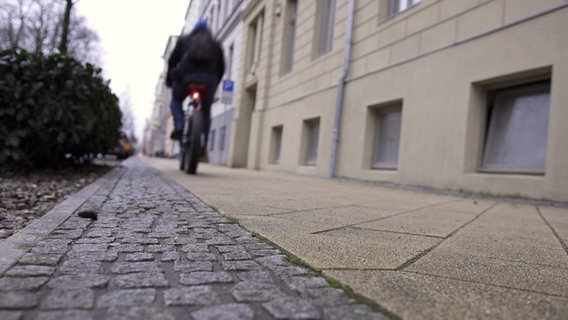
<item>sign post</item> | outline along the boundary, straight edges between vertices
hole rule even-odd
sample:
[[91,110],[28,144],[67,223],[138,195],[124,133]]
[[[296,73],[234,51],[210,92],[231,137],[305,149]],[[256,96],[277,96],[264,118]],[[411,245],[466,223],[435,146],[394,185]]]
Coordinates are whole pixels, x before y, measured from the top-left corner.
[[233,102],[234,82],[231,80],[223,80],[222,85],[222,87],[221,102],[225,104],[232,104]]

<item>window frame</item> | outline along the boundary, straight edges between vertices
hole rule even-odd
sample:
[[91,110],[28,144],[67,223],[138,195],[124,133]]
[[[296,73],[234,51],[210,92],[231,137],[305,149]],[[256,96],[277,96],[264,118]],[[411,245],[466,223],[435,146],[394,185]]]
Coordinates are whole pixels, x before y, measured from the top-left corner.
[[215,149],[216,131],[215,129],[214,129],[210,131],[209,138],[209,151],[214,151]]
[[298,0],[287,0],[286,3],[283,31],[284,36],[283,38],[282,57],[281,74],[284,75],[289,73],[293,71],[294,58],[295,40],[297,27],[298,7]]
[[[374,129],[373,130],[373,147],[371,155],[371,169],[378,170],[397,170],[399,165],[403,115],[403,104],[401,100],[396,102],[373,108],[372,112]],[[384,131],[384,117],[391,114],[396,114],[398,114],[397,133],[396,132],[397,138],[396,153],[394,161],[380,161],[385,156],[380,151],[388,151],[388,148],[383,148],[384,136],[386,135]]]
[[316,166],[318,159],[319,138],[320,132],[320,117],[304,120],[304,134],[305,144],[303,160],[303,164],[307,166]]
[[[548,149],[548,133],[550,122],[550,112],[551,82],[549,78],[543,80],[528,82],[512,85],[499,87],[487,90],[485,104],[485,114],[483,136],[478,166],[478,172],[484,173],[507,174],[517,174],[544,175],[546,172],[546,164]],[[545,92],[548,96],[548,104],[541,108],[546,108],[544,118],[544,124],[545,128],[539,128],[545,131],[544,138],[544,147],[542,165],[539,166],[527,164],[501,163],[494,162],[492,163],[487,160],[488,155],[494,147],[495,142],[495,122],[499,116],[496,112],[497,108],[504,108],[507,106],[500,106],[496,105],[501,97],[533,97],[541,94]]]
[[314,37],[314,47],[313,54],[314,58],[322,56],[331,51],[333,47],[333,41],[335,21],[336,0],[318,0],[316,9],[317,15]]
[[282,148],[283,130],[283,125],[279,125],[272,127],[271,133],[271,142],[270,163],[275,164],[277,164],[276,165],[281,163]]

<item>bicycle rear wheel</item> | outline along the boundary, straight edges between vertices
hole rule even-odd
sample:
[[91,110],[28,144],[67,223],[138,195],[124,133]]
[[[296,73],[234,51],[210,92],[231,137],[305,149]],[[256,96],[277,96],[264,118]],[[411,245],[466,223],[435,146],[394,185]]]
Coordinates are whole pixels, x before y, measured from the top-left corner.
[[188,151],[185,155],[186,159],[187,166],[185,167],[186,173],[192,174],[196,174],[197,167],[201,153],[201,149],[203,132],[203,125],[204,123],[203,114],[201,111],[197,111],[192,114],[191,121],[191,134]]

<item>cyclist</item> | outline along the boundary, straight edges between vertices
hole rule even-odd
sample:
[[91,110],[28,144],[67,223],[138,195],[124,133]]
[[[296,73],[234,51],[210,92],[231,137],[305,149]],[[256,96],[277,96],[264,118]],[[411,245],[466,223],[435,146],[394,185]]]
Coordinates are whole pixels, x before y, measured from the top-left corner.
[[206,146],[209,132],[211,119],[210,112],[211,107],[217,87],[220,82],[225,71],[224,53],[222,47],[214,38],[205,20],[201,20],[196,23],[193,30],[188,35],[184,35],[180,37],[168,61],[168,70],[166,80],[166,85],[172,88],[172,97],[170,105],[174,123],[174,129],[169,137],[173,140],[180,140],[183,130],[184,120],[182,103],[188,94],[187,88],[190,83],[195,83],[204,84],[207,89],[202,94],[202,109],[204,117],[204,146]]

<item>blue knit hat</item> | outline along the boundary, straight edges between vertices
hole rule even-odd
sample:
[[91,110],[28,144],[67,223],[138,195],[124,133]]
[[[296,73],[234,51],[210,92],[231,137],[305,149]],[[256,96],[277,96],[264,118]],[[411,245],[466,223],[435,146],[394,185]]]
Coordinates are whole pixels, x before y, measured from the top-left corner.
[[193,29],[194,30],[205,28],[207,28],[208,27],[207,22],[207,20],[201,19],[200,19],[195,25]]

